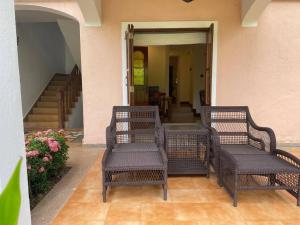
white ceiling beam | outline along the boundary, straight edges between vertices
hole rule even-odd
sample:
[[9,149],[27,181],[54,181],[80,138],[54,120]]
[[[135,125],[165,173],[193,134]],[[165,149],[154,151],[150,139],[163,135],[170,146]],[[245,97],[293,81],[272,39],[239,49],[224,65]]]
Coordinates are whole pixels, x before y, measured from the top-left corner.
[[101,26],[101,0],[77,0],[77,1],[82,13],[85,20],[85,25],[88,26],[98,27]]
[[258,20],[260,16],[265,9],[271,1],[272,0],[241,0],[241,14],[242,26],[245,27],[256,27],[258,23]]

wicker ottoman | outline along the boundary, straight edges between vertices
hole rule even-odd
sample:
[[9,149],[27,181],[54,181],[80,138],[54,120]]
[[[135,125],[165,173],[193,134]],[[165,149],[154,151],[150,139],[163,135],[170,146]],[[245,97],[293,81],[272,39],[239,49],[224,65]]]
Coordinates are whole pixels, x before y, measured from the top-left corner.
[[237,206],[238,191],[243,190],[285,190],[297,199],[297,204],[299,207],[300,201],[300,160],[287,152],[280,150],[275,150],[274,154],[255,155],[235,154],[231,154],[226,151],[220,151],[220,179],[221,183],[233,198],[233,205]]
[[165,150],[167,154],[168,160],[168,175],[193,174],[199,174],[209,176],[209,131],[203,128],[199,125],[192,125],[168,124],[164,125],[165,129]]

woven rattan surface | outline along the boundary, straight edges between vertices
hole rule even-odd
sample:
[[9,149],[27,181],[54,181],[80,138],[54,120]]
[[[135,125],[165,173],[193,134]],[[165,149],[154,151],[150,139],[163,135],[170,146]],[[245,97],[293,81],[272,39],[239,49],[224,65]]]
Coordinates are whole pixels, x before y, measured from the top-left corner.
[[229,144],[227,145],[221,145],[221,148],[222,150],[232,154],[246,154],[244,155],[253,154],[268,154],[267,152],[256,148],[250,145],[237,145]]
[[219,171],[220,159],[219,152],[223,149],[225,149],[233,154],[235,153],[240,154],[243,152],[243,154],[261,154],[262,151],[271,152],[276,149],[276,139],[273,131],[269,128],[257,126],[251,116],[247,106],[205,106],[201,108],[201,119],[204,127],[210,130],[211,138],[211,156],[210,161],[218,177],[220,177],[220,169]]
[[167,158],[163,148],[164,144],[164,140],[163,129],[161,125],[157,106],[114,106],[110,126],[107,127],[106,132],[107,148],[103,156],[102,162],[103,182],[103,201],[106,201],[106,191],[109,186],[132,185],[159,184],[163,186],[164,192],[164,199],[167,200]]
[[165,128],[165,149],[167,154],[168,160],[168,174],[201,174],[209,176],[209,138],[209,134],[208,130],[198,125],[166,125]]

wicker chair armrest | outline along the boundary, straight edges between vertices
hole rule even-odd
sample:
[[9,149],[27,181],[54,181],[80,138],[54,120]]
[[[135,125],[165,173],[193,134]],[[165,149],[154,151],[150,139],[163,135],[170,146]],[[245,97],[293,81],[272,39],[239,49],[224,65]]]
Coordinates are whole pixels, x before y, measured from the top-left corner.
[[164,165],[167,165],[168,161],[167,155],[165,151],[161,146],[159,149],[159,150],[161,154],[163,162],[164,162]]
[[108,149],[110,145],[111,147],[114,146],[115,142],[114,140],[115,140],[113,132],[113,125],[112,127],[111,125],[107,127],[106,130],[106,145]]
[[102,168],[104,169],[105,168],[107,159],[109,155],[112,151],[112,146],[108,147],[107,148],[104,152],[102,159]]
[[[231,154],[224,151],[221,151],[220,154],[221,161],[220,159],[221,165],[224,158],[225,159],[226,167],[230,167],[233,170],[235,170],[235,166],[237,163],[237,161]],[[220,169],[222,169],[221,167]]]
[[[268,150],[271,152],[275,150],[276,148],[276,137],[274,132],[271,128],[267,127],[262,127],[257,125],[253,120],[250,114],[249,115],[249,119],[248,117],[249,123],[251,128],[255,130],[256,131],[252,131],[254,133],[251,133],[251,130],[249,127],[249,133],[253,136],[263,141],[265,146],[265,150],[268,151]],[[266,138],[264,138],[264,134],[267,134],[268,136],[269,142],[268,144]],[[256,136],[259,135],[259,137]]]
[[281,149],[277,149],[273,151],[273,152],[276,156],[280,158],[297,167],[298,168],[300,168],[300,159],[295,156],[292,154],[286,151],[280,150]]
[[252,146],[262,150],[265,150],[265,144],[263,140],[259,138],[252,136],[249,132],[248,136],[249,140],[249,144]]
[[212,154],[214,157],[218,157],[220,149],[221,149],[220,144],[220,137],[218,133],[214,128],[207,126],[204,125],[205,128],[209,130],[210,134],[211,146]]
[[164,130],[163,126],[159,125],[161,126],[157,126],[155,130],[155,141],[158,147],[163,147],[164,145]]

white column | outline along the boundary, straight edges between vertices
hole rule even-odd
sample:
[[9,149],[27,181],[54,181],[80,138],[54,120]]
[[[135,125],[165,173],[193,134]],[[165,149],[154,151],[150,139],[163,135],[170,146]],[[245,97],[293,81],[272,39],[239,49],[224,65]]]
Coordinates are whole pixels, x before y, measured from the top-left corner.
[[22,115],[21,95],[20,86],[20,81],[18,64],[17,49],[16,30],[14,4],[14,0],[2,0],[0,3],[0,98],[0,136],[1,140],[0,155],[0,192],[5,187],[20,157],[24,158],[21,173],[21,182],[22,202],[19,220],[19,225],[30,225],[31,223],[29,202],[27,178],[25,157],[24,144],[24,137]]

